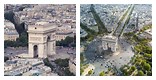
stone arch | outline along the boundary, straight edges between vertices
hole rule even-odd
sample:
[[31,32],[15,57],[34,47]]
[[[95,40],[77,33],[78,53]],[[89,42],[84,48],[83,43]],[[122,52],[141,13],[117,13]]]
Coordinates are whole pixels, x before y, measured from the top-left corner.
[[33,53],[34,51],[33,55],[34,53],[34,58],[38,58],[38,46],[36,45],[33,46]]
[[[28,29],[29,45],[29,56],[33,58],[35,57],[42,58],[46,58],[48,56],[55,54],[55,50],[51,49],[56,46],[51,45],[53,44],[51,43],[55,43],[55,38],[53,38],[53,35],[55,35],[56,29],[56,28],[51,26],[45,27],[41,25],[31,25],[27,28],[30,28]],[[35,28],[36,26],[36,30]]]

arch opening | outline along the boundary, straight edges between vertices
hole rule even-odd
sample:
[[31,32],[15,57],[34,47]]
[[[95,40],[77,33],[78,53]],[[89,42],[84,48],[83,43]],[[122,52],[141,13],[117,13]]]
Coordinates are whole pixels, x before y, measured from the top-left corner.
[[51,41],[50,40],[50,36],[47,37],[47,42]]
[[38,46],[36,45],[35,44],[33,48],[34,54],[34,58],[38,58]]

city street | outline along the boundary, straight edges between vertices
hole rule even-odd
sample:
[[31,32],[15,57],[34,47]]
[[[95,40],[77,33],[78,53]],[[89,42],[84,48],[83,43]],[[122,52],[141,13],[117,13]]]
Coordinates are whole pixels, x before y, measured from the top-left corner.
[[71,58],[75,58],[76,56],[76,49],[70,48],[57,48],[56,50],[56,54],[51,56],[50,60],[53,60],[61,58],[62,59]]
[[28,48],[26,47],[12,48],[14,47],[9,47],[4,50],[5,51],[4,56],[11,57],[15,56],[19,54],[26,53],[28,53]]
[[[124,29],[126,25],[125,26],[127,19],[128,21],[128,18],[131,14],[132,9],[133,11],[133,6],[135,5],[131,5],[130,8],[131,9],[127,8],[129,9],[128,12],[124,17],[124,19],[119,23],[122,23],[118,26],[120,27],[117,27],[116,33],[115,31],[116,36],[119,36],[120,32],[121,34],[122,28],[124,31]],[[126,11],[127,11],[127,10],[126,9]]]

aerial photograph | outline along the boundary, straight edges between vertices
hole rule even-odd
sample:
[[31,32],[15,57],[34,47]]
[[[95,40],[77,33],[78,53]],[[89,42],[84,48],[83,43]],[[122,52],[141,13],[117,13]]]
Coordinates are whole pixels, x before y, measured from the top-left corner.
[[5,4],[4,7],[4,76],[75,76],[76,74],[76,5],[74,4]]
[[150,4],[81,4],[80,7],[80,75],[83,76],[152,76],[152,5]]

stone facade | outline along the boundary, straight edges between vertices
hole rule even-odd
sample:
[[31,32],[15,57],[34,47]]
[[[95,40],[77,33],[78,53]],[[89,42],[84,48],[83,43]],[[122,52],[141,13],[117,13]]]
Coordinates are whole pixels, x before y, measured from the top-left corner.
[[69,68],[70,72],[74,73],[76,76],[76,58],[74,59],[69,60]]
[[18,34],[4,34],[4,40],[6,40],[17,41],[15,40],[20,37],[19,36]]
[[15,28],[14,24],[7,20],[5,20],[4,25],[4,40],[16,41],[17,38],[19,38],[19,35]]
[[52,24],[54,23],[42,22],[37,22],[37,23],[33,25],[29,25],[28,29],[29,37],[29,56],[35,58],[33,57],[45,58],[50,55],[51,55],[55,54],[56,50],[56,44],[55,35],[56,29],[56,25]]
[[105,35],[102,39],[102,46],[103,50],[108,50],[108,48],[111,48],[111,51],[116,52],[117,50],[118,42],[118,38],[114,36],[110,35],[106,36]]

